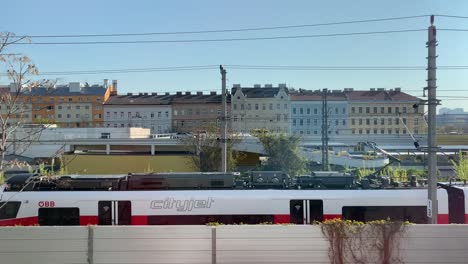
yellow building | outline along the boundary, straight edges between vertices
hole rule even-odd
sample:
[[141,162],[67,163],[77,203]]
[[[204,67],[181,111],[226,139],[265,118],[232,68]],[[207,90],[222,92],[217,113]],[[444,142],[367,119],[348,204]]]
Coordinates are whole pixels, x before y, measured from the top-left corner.
[[357,91],[349,90],[345,92],[348,100],[349,106],[350,129],[352,134],[422,134],[426,134],[426,122],[424,118],[424,105],[420,104],[420,99],[411,95],[402,92],[400,88],[386,90],[381,88],[365,91]]

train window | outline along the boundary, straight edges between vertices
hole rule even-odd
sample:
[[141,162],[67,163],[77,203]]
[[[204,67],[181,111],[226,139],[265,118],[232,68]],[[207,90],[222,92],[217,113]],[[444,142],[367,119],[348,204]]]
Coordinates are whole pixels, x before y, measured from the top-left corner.
[[274,219],[273,215],[159,215],[155,216],[148,216],[148,224],[151,225],[204,225],[210,223],[235,224],[254,224],[269,223],[273,223]]
[[413,223],[422,224],[427,223],[426,208],[425,206],[346,206],[342,208],[342,214],[344,219],[351,220],[362,221],[364,222],[378,220],[385,220],[389,219],[395,221],[408,221]]
[[0,220],[16,218],[18,212],[21,204],[21,202],[10,201],[8,202],[0,202]]
[[38,215],[39,221],[39,225],[44,226],[71,226],[80,224],[79,208],[39,208]]

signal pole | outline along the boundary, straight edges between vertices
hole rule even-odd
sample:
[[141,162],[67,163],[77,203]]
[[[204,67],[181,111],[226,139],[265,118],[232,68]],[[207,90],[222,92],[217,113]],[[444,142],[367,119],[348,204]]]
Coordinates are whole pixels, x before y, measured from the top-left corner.
[[221,145],[221,153],[222,157],[221,162],[221,172],[227,173],[227,121],[226,114],[227,110],[226,85],[226,70],[222,67],[224,66],[220,65],[220,71],[222,78],[222,105],[221,126],[221,137],[220,141]]
[[437,59],[436,50],[437,43],[436,36],[436,28],[434,25],[434,17],[432,14],[430,22],[431,24],[428,28],[428,40],[427,44],[428,50],[428,76],[427,80],[428,100],[428,150],[427,148],[428,156],[428,203],[427,208],[428,224],[437,224],[438,209],[437,192],[437,150],[438,150],[436,138],[436,108],[438,104],[438,100],[436,98],[436,57]]
[[322,139],[322,170],[324,171],[328,171],[329,169],[328,144],[329,137],[328,139],[328,112],[327,99],[328,89],[324,88],[322,94],[322,135],[321,133]]

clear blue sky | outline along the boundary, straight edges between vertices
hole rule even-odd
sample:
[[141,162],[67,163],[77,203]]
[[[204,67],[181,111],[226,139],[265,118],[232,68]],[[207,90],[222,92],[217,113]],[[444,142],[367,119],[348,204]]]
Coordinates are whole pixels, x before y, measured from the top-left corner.
[[[382,1],[369,0],[341,1],[286,1],[282,0],[190,1],[173,0],[169,1],[112,1],[14,0],[1,3],[2,22],[0,30],[29,35],[124,33],[207,30],[306,24],[428,14],[442,14],[468,16],[468,0],[404,0]],[[413,32],[382,35],[238,42],[204,43],[93,45],[61,46],[15,46],[8,51],[29,54],[42,72],[55,71],[115,69],[228,64],[257,65],[371,66],[426,66],[427,50],[425,46],[428,32]],[[294,71],[242,70],[228,69],[228,85],[239,83],[246,86],[256,83],[286,83],[291,87],[311,89],[353,87],[357,89],[367,89],[371,87],[400,87],[404,90],[421,90],[426,84],[426,71]],[[119,80],[119,93],[138,92],[220,90],[220,80],[219,69],[198,71],[131,73],[62,76],[60,82],[79,81],[93,83],[100,82],[105,78]],[[298,35],[428,28],[429,18],[361,24],[254,32],[223,33],[175,36],[133,37],[124,40],[217,38]],[[438,31],[438,65],[468,65],[468,32],[450,32]],[[439,95],[468,97],[468,70],[438,70]],[[436,18],[437,28],[468,28],[468,19]],[[463,107],[468,111],[468,100],[444,100],[443,107]],[[124,38],[106,38],[101,40],[123,40]],[[67,41],[68,39],[48,39],[52,41]],[[455,92],[444,92],[443,90],[460,90]],[[421,96],[423,92],[410,92]],[[4,77],[0,83],[9,82]],[[70,39],[80,41],[88,39]]]

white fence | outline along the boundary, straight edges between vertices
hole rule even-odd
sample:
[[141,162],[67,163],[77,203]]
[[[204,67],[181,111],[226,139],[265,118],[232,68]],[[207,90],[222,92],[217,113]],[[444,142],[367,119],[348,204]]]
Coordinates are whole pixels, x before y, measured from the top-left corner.
[[[293,263],[297,264],[322,263],[330,263],[328,259],[328,241],[323,237],[319,226],[283,226],[279,225],[267,226],[242,226],[132,226],[110,227],[100,226],[78,227],[10,227],[0,228],[0,264],[30,263],[41,264],[63,263],[72,264],[85,263],[98,264],[131,263],[180,264],[184,263],[201,264],[217,263],[222,264],[257,264],[261,263],[278,264]],[[421,263],[468,263],[468,225],[416,225],[410,226],[401,244],[400,256],[406,264]]]

